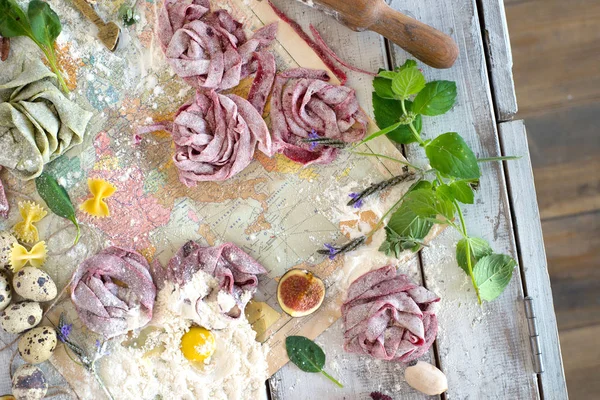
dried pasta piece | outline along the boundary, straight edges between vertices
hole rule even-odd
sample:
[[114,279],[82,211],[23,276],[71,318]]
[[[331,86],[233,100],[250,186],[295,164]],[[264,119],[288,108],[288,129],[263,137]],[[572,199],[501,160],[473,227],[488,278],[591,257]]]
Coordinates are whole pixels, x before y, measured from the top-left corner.
[[10,266],[13,272],[17,272],[29,263],[36,268],[40,268],[45,262],[47,254],[46,242],[42,241],[32,247],[29,251],[23,246],[17,243],[13,245],[10,256]]
[[38,228],[33,224],[40,221],[48,214],[39,204],[29,201],[28,201],[18,203],[19,210],[23,220],[15,225],[13,229],[15,236],[20,240],[27,243],[33,243],[39,240]]
[[113,195],[116,191],[116,187],[105,180],[99,179],[88,179],[88,186],[93,198],[86,200],[80,207],[81,210],[90,215],[95,217],[102,218],[110,216],[110,211],[107,204],[103,200]]

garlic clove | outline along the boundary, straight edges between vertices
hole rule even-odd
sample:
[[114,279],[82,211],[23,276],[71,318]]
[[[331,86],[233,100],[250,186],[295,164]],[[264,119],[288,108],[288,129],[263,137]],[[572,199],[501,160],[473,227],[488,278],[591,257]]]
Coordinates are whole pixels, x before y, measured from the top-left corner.
[[425,362],[418,361],[405,369],[405,379],[408,384],[415,389],[427,395],[438,395],[444,392],[448,389],[447,379],[444,373],[435,366]]

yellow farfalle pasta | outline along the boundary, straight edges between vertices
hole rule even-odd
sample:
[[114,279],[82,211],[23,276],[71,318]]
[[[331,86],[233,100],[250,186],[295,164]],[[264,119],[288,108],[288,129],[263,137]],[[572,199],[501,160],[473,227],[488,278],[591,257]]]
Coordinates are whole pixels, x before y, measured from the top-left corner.
[[27,243],[33,243],[39,240],[38,228],[33,224],[40,221],[48,214],[40,205],[30,201],[18,202],[19,210],[23,220],[13,227],[13,231],[16,237],[20,240]]
[[28,263],[36,268],[40,268],[45,262],[47,253],[47,249],[44,241],[41,241],[32,247],[29,251],[23,246],[17,243],[13,245],[10,256],[10,266],[13,272],[16,273]]
[[88,186],[93,198],[86,200],[80,207],[81,210],[90,215],[95,217],[102,218],[110,216],[110,211],[107,204],[103,200],[113,195],[116,191],[116,187],[108,182],[101,179],[88,179]]

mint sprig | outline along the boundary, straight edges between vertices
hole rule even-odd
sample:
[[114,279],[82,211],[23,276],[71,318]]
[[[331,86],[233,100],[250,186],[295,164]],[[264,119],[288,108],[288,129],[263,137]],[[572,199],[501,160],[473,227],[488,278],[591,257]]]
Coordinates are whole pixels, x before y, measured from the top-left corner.
[[56,74],[60,87],[66,93],[70,92],[60,70],[56,53],[54,47],[54,43],[61,31],[62,27],[58,16],[51,8],[48,3],[40,0],[31,0],[28,6],[27,15],[18,5],[15,0],[0,0],[0,36],[7,38],[22,36],[28,37],[41,49],[45,56],[52,71]]
[[[479,162],[512,160],[518,157],[497,157],[478,159],[463,138],[456,132],[444,133],[430,140],[424,140],[422,136],[422,118],[438,116],[447,112],[454,106],[457,95],[456,83],[448,81],[426,81],[414,60],[408,60],[405,64],[392,71],[381,70],[373,82],[373,103],[376,122],[383,129],[370,135],[350,149],[356,154],[365,154],[354,151],[356,147],[383,135],[400,144],[416,143],[424,149],[431,169],[421,169],[408,162],[377,154],[370,154],[411,166],[422,178],[384,214],[380,222],[365,237],[370,237],[379,229],[385,225],[386,238],[379,250],[397,258],[404,250],[419,251],[424,247],[424,240],[435,223],[454,227],[463,237],[457,244],[456,253],[458,266],[469,276],[479,301],[490,301],[498,297],[510,282],[516,262],[509,256],[495,253],[487,241],[469,235],[460,204],[473,204],[481,173]],[[424,176],[432,176],[430,181],[423,180]]]

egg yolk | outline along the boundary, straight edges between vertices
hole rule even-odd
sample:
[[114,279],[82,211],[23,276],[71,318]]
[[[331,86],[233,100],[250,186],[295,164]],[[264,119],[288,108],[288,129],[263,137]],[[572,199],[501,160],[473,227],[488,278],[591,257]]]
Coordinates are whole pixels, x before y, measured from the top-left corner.
[[194,362],[204,362],[211,357],[215,350],[216,346],[214,336],[211,331],[201,327],[193,327],[182,336],[180,348],[185,358]]

